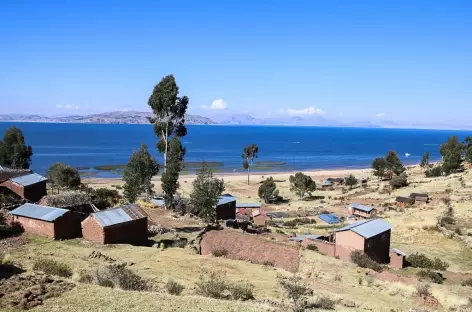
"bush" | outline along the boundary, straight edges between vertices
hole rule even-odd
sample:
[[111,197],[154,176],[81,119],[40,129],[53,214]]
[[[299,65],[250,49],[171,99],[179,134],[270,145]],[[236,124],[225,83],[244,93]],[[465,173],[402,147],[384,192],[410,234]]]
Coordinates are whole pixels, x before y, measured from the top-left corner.
[[444,226],[449,225],[453,225],[457,222],[456,221],[453,217],[449,216],[445,216],[440,219],[440,225],[444,227]]
[[216,248],[212,250],[212,255],[215,257],[226,257],[228,253],[228,251],[227,250],[223,248],[219,249],[220,248]]
[[184,289],[184,286],[175,281],[169,279],[165,286],[167,293],[168,293],[172,295],[180,295]]
[[312,291],[304,284],[301,278],[297,276],[292,277],[288,278],[279,277],[279,285],[283,288],[284,292],[291,302],[294,311],[304,311],[306,304],[306,299],[308,295],[311,295]]
[[311,308],[327,310],[334,310],[336,302],[336,301],[327,296],[322,296],[318,298],[317,299],[314,304],[309,307]]
[[430,287],[430,285],[428,284],[418,284],[416,287],[416,295],[419,296],[431,296]]
[[338,273],[337,273],[334,278],[335,281],[342,281],[342,275]]
[[317,246],[313,244],[308,244],[306,248],[309,250],[315,251],[318,252],[319,250]]
[[442,176],[443,170],[441,166],[436,166],[430,169],[425,171],[425,176],[428,177],[438,177]]
[[212,298],[219,299],[224,298],[225,291],[229,288],[226,282],[223,277],[214,272],[207,277],[200,276],[200,281],[196,285],[196,291],[199,295]]
[[366,254],[359,250],[356,250],[351,253],[351,260],[360,267],[364,268],[368,268],[373,270],[377,272],[382,272],[383,270],[383,266],[373,260]]
[[375,279],[373,276],[369,275],[368,274],[365,278],[366,282],[367,282],[367,286],[370,287],[374,285]]
[[466,280],[461,283],[462,286],[467,286],[472,287],[472,278],[470,278]]
[[395,189],[403,187],[408,185],[407,178],[406,174],[402,174],[398,176],[392,178],[389,183],[393,190],[394,189]]
[[449,266],[449,264],[443,261],[438,258],[434,258],[434,260],[433,260],[429,258],[425,255],[420,253],[416,253],[407,257],[407,262],[413,267],[429,269],[436,270],[445,271]]
[[54,275],[62,277],[71,277],[73,273],[71,267],[66,264],[57,262],[51,259],[40,259],[35,261],[33,266],[33,270],[37,271],[41,271],[47,274]]
[[284,226],[291,227],[296,227],[297,225],[310,224],[316,224],[316,220],[315,219],[303,218],[295,218],[295,219],[287,221],[284,222]]
[[438,284],[442,284],[444,279],[442,275],[436,272],[429,270],[421,270],[421,271],[417,273],[417,276],[423,279],[426,279],[434,283]]
[[144,279],[127,268],[125,264],[120,264],[118,265],[109,265],[100,269],[95,270],[92,275],[81,278],[82,281],[85,282],[98,285],[103,287],[118,288],[125,290],[138,291],[148,291],[152,289],[151,285]]
[[231,294],[231,298],[234,300],[243,300],[243,301],[255,299],[253,293],[254,287],[252,284],[246,283],[240,283],[232,285],[229,289],[229,290]]

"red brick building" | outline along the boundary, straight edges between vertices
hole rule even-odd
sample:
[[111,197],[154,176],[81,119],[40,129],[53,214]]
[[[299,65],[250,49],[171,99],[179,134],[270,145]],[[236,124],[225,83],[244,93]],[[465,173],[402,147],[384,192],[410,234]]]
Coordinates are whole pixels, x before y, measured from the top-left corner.
[[390,266],[394,268],[398,268],[401,269],[405,267],[406,265],[406,254],[399,250],[395,248],[392,248],[390,255]]
[[9,221],[19,223],[24,228],[25,232],[48,237],[54,239],[67,239],[79,237],[81,236],[81,229],[80,224],[82,217],[80,214],[64,209],[31,204],[27,203],[10,212],[11,217]]
[[85,239],[93,242],[105,244],[111,244],[126,243],[136,245],[143,245],[147,243],[148,235],[148,224],[147,215],[138,206],[132,205],[128,205],[117,208],[109,209],[90,214],[82,223],[82,234]]
[[353,203],[350,207],[352,215],[358,218],[371,218],[376,216],[377,211],[375,208],[368,206],[362,205],[357,203]]
[[47,178],[35,173],[27,173],[29,174],[13,177],[0,183],[0,187],[3,187],[8,189],[22,198],[28,201],[33,202],[38,202],[41,198],[47,194],[46,187]]

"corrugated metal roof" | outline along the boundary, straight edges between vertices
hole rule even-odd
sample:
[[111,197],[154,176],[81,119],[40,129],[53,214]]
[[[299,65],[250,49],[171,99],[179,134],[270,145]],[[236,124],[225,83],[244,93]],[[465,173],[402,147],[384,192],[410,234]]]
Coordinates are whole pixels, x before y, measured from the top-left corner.
[[150,202],[159,207],[164,206],[165,204],[165,200],[162,198],[153,198],[155,199],[151,199]]
[[36,173],[32,173],[27,175],[16,177],[17,178],[12,178],[11,181],[18,184],[23,186],[27,186],[35,184],[43,181],[47,181],[47,178],[44,177]]
[[299,242],[304,240],[305,239],[310,239],[315,240],[323,236],[321,235],[314,235],[308,234],[310,235],[300,235],[293,237],[289,238],[289,240],[293,241],[297,241]]
[[353,203],[351,206],[351,207],[356,209],[359,210],[367,212],[373,211],[371,210],[375,209],[369,206],[362,205],[357,203]]
[[103,227],[114,225],[131,221],[137,219],[146,218],[136,206],[124,206],[120,207],[101,211],[91,214]]
[[319,217],[322,220],[330,224],[334,224],[342,222],[341,221],[336,215],[332,214],[320,214]]
[[260,208],[261,206],[261,204],[259,203],[238,203],[237,201],[236,206],[236,208]]
[[232,202],[236,201],[236,198],[235,198],[231,196],[228,196],[224,195],[226,196],[220,196],[218,203],[217,201],[217,206],[226,204]]
[[335,231],[338,232],[348,230],[350,230],[364,237],[365,238],[369,238],[377,235],[391,229],[391,225],[387,222],[381,219],[375,219],[371,220],[362,220],[346,226],[341,228]]
[[392,251],[393,252],[403,256],[406,256],[406,254],[398,249],[394,248],[391,249]]
[[331,181],[324,181],[322,184],[322,186],[329,186],[333,185],[333,182]]
[[55,220],[63,215],[70,210],[65,209],[38,205],[32,204],[27,203],[17,208],[9,213],[16,216],[21,216],[41,220],[51,222]]

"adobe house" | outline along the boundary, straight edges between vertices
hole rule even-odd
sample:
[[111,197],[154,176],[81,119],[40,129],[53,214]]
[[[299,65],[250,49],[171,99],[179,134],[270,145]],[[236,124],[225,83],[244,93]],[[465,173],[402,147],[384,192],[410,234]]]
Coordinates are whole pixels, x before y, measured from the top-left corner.
[[41,198],[47,194],[46,187],[47,178],[35,173],[27,173],[29,174],[18,176],[12,177],[5,181],[0,182],[0,186],[8,189],[22,198],[31,202],[38,202]]
[[415,202],[415,200],[411,198],[407,197],[403,197],[399,196],[396,199],[396,205],[399,207],[405,208],[405,207],[413,205]]
[[264,210],[260,209],[256,209],[258,210],[254,210],[252,214],[253,221],[253,225],[257,226],[258,227],[266,227],[266,222],[268,218]]
[[421,201],[427,203],[429,202],[429,198],[428,194],[424,193],[411,193],[410,196],[410,198],[415,200],[416,201]]
[[321,185],[321,189],[326,190],[326,189],[330,189],[334,187],[334,183],[330,181],[324,181]]
[[15,209],[9,213],[12,217],[10,222],[16,222],[22,225],[25,231],[25,232],[43,236],[53,239],[67,239],[79,237],[81,236],[81,228],[80,223],[82,219],[81,215],[75,212],[64,209],[52,207],[43,206],[27,203]]
[[367,218],[371,218],[375,216],[377,212],[378,211],[374,208],[369,206],[362,205],[357,203],[353,203],[350,207],[351,207],[351,214],[355,216],[356,217]]
[[372,220],[362,220],[349,225],[347,225],[335,231],[335,242],[336,256],[345,261],[350,261],[350,255],[353,250],[361,250],[374,260],[380,263],[388,263],[390,256],[390,247],[391,225],[387,222],[381,219],[374,219]]
[[221,220],[236,219],[236,198],[234,197],[230,194],[225,194],[221,196],[220,196],[219,200],[216,205],[216,218],[217,220]]
[[390,258],[390,266],[394,268],[398,268],[401,269],[405,267],[406,265],[406,254],[403,252],[395,248],[393,248],[391,249]]
[[137,205],[129,205],[105,210],[90,214],[81,224],[83,237],[87,240],[97,243],[108,244],[127,243],[137,245],[142,245],[147,242],[148,232],[148,223],[147,216]]

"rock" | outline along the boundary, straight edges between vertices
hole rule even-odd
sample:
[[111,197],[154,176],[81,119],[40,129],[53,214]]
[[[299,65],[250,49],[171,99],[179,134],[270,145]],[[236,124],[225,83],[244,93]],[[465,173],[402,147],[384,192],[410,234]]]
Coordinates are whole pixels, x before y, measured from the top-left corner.
[[350,300],[347,300],[343,299],[342,301],[341,299],[341,304],[346,307],[354,308],[358,306],[357,305],[354,301]]

